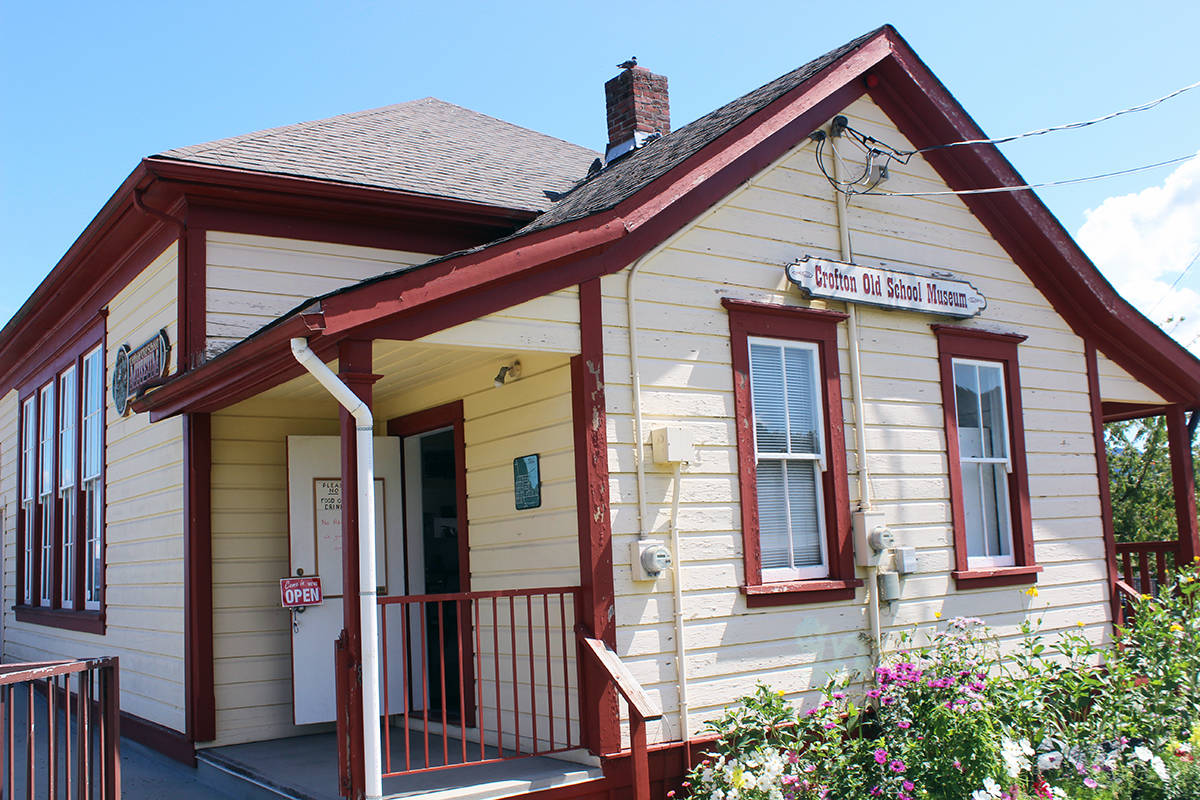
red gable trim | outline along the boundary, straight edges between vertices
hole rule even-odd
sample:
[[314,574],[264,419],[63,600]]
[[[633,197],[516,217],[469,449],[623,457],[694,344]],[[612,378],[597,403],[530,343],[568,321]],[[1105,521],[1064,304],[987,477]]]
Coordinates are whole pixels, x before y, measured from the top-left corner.
[[[1172,401],[1200,404],[1200,363],[1117,294],[1048,209],[1031,190],[960,196],[966,205],[1078,335],[1089,340],[1137,378]],[[917,147],[984,137],[984,133],[895,30],[887,32],[893,44],[893,56],[879,65],[872,73],[880,79],[869,94]],[[981,145],[935,150],[923,155],[951,189],[957,190],[1027,183],[993,145]]]
[[[357,285],[319,299],[325,326],[320,336],[309,340],[315,348],[352,332],[383,338],[412,339],[568,286],[623,269],[787,152],[837,112],[863,94],[865,86],[854,78],[888,55],[887,43],[880,38],[867,43],[714,141],[693,156],[613,209],[390,277]],[[287,344],[277,335],[278,325],[235,346],[226,354],[188,375],[181,376],[133,404],[136,410],[150,410],[155,420],[185,410],[215,410],[252,395],[248,379],[230,372],[253,366],[256,392],[300,374],[284,364],[290,359],[266,354]]]
[[[863,75],[878,79],[870,95],[918,146],[981,137],[980,129],[891,27],[747,119],[613,209],[380,280],[368,282],[321,298],[326,337],[358,335],[411,339],[625,267],[778,158],[865,91]],[[1077,333],[1093,342],[1140,379],[1169,398],[1200,405],[1200,364],[1117,295],[1031,191],[963,196],[970,209]],[[145,398],[140,405],[160,416],[186,409],[214,409],[246,396],[249,385],[243,378],[238,394],[220,398],[213,387],[239,381],[224,375],[245,358],[221,358]],[[1025,183],[994,146],[933,151],[926,157],[952,189]],[[295,371],[272,373],[256,362],[257,387],[280,383]],[[270,337],[256,336],[232,349],[262,353]]]

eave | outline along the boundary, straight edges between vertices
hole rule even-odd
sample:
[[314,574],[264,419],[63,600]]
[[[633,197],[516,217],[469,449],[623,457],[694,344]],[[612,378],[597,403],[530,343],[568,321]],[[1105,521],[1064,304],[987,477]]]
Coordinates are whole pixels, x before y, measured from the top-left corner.
[[[644,187],[607,210],[397,274],[370,280],[316,299],[324,315],[324,328],[307,332],[315,348],[330,351],[329,341],[346,336],[412,339],[542,294],[625,268],[789,150],[859,96],[868,92],[917,147],[983,137],[980,129],[893,28],[888,27],[817,74],[753,114]],[[963,196],[964,203],[1075,331],[1171,402],[1200,408],[1200,362],[1130,306],[1111,288],[1033,191],[1019,191]],[[292,376],[284,354],[256,366],[254,385],[227,373],[242,361],[231,356],[240,348],[261,353],[274,340],[273,325],[193,372],[179,377],[135,403],[156,418],[188,410],[214,410]],[[951,189],[1024,185],[1024,181],[993,144],[929,152],[927,159]],[[216,386],[238,386],[238,391],[218,396]]]

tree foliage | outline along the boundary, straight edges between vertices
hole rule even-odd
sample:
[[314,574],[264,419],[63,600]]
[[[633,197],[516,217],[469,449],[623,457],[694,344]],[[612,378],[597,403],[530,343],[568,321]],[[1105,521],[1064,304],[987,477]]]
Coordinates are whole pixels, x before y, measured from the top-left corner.
[[[1105,439],[1109,468],[1115,535],[1117,540],[1131,542],[1176,539],[1177,533],[1171,466],[1165,417],[1160,416],[1112,423],[1105,425]],[[1193,442],[1193,460],[1200,463],[1200,446]]]

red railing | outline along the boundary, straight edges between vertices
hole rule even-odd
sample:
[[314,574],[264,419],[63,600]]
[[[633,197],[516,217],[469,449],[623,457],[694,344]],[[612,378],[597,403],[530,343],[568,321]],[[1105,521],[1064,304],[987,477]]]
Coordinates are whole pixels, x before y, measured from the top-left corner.
[[[4,798],[31,798],[38,797],[119,800],[121,787],[119,751],[119,681],[118,658],[114,658],[0,665],[0,748],[3,771],[0,793]],[[73,727],[75,743],[72,750]]]
[[1133,542],[1117,542],[1116,547],[1118,568],[1125,583],[1139,593],[1155,596],[1170,580],[1170,573],[1176,569],[1180,551],[1180,544],[1177,540],[1167,541]]
[[540,589],[492,591],[380,598],[382,701],[384,720],[384,776],[564,752],[581,747],[579,680],[574,630],[580,596],[578,586]]

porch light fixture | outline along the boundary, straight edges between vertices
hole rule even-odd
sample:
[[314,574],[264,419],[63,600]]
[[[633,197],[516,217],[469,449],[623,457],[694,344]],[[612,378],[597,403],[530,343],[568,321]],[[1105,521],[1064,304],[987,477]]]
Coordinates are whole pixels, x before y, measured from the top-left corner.
[[515,360],[510,364],[501,366],[494,380],[494,387],[500,387],[504,386],[506,382],[516,380],[521,377],[521,364],[519,360]]

